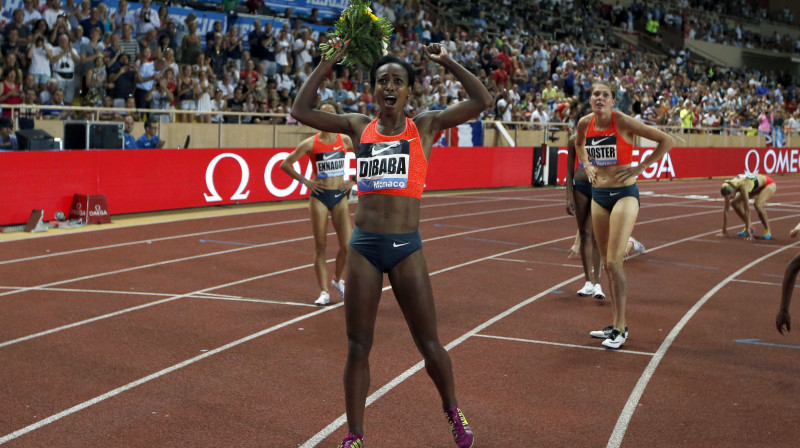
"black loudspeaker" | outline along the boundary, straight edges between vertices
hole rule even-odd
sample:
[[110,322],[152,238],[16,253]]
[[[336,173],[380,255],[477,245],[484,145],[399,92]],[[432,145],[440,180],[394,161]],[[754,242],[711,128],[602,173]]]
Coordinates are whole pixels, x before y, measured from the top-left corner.
[[20,150],[59,150],[60,148],[58,144],[50,134],[40,129],[20,129],[16,133]]
[[542,146],[535,146],[533,149],[533,158],[532,181],[532,185],[536,187],[540,187],[544,185],[544,167],[542,161]]
[[64,123],[64,149],[75,150],[98,149],[123,149],[123,130],[124,124],[121,122],[99,122],[77,121],[69,121]]

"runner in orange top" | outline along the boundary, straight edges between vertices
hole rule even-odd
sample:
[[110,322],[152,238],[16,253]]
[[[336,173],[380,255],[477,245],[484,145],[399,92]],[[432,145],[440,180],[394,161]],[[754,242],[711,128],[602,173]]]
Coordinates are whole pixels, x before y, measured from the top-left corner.
[[[612,325],[601,330],[590,332],[590,336],[604,338],[603,345],[616,350],[622,345],[628,336],[625,316],[627,295],[627,282],[623,266],[626,248],[639,212],[639,195],[636,179],[646,168],[661,158],[674,144],[673,138],[659,130],[644,124],[624,114],[613,110],[616,88],[609,83],[601,81],[593,85],[590,100],[593,112],[580,119],[577,126],[576,149],[592,187],[592,201],[591,210],[593,230],[605,271],[610,283],[610,295],[612,307]],[[632,165],[632,142],[637,135],[657,143],[655,150],[639,165]]]
[[[327,219],[329,213],[338,238],[339,248],[336,258],[335,271],[329,284],[344,298],[344,284],[343,273],[346,265],[347,251],[347,243],[351,235],[351,225],[347,198],[355,181],[343,179],[346,173],[346,153],[353,150],[352,140],[348,136],[329,132],[320,132],[306,139],[281,163],[281,169],[311,190],[309,208],[315,247],[314,266],[317,279],[321,292],[315,304],[322,306],[330,304],[330,293],[328,292],[326,255],[328,226]],[[296,171],[293,166],[305,154],[311,159],[314,175],[312,179],[307,179]],[[336,107],[326,102],[319,109],[329,113],[336,113]]]
[[418,228],[420,219],[420,198],[429,156],[437,133],[476,117],[492,104],[492,97],[478,78],[456,62],[440,44],[422,46],[428,58],[449,70],[464,87],[469,98],[443,110],[421,112],[412,119],[406,116],[406,107],[415,81],[413,68],[402,59],[386,55],[377,61],[369,73],[375,101],[380,107],[379,118],[375,120],[361,114],[336,115],[309,108],[325,76],[344,52],[329,60],[323,59],[299,90],[291,114],[301,122],[329,132],[341,132],[351,137],[357,148],[359,200],[347,263],[347,288],[345,298],[345,313],[348,341],[348,352],[344,376],[346,409],[349,431],[340,448],[363,447],[364,415],[369,385],[369,356],[383,280],[383,273],[387,273],[395,296],[418,348],[424,358],[426,370],[436,386],[456,443],[461,448],[471,447],[473,440],[472,431],[457,403],[450,357],[439,340],[433,294]]

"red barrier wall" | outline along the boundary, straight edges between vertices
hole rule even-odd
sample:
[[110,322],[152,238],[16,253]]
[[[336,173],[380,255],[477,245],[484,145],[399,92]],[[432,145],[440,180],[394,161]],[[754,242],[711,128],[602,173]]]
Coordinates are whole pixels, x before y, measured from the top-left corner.
[[[45,209],[44,220],[52,220],[57,210],[67,212],[74,194],[103,194],[107,197],[110,215],[118,214],[225,204],[260,202],[303,198],[308,196],[309,191],[280,170],[280,165],[292,148],[238,148],[237,149],[48,151],[33,151],[0,153],[0,176],[3,180],[0,198],[0,224],[6,225],[26,222],[32,209]],[[533,152],[531,148],[494,148],[436,147],[432,152],[425,190],[505,187],[531,184]],[[304,157],[294,167],[307,177],[311,177],[312,169],[308,159]],[[349,153],[349,175],[355,174],[354,157]]]
[[[746,148],[676,147],[660,160],[646,169],[638,179],[694,178],[734,176],[746,172],[756,172],[764,174],[787,174],[800,172],[800,151],[796,148]],[[564,184],[566,176],[567,147],[559,148],[557,178],[559,184]],[[635,148],[633,161],[636,165],[652,153],[653,148]]]

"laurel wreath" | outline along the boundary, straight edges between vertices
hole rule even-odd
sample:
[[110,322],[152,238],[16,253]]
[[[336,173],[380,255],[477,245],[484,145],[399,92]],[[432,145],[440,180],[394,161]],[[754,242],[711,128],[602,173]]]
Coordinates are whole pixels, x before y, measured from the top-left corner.
[[[321,43],[320,48],[325,58],[330,60],[345,48],[345,53],[341,63],[347,66],[360,65],[369,69],[375,61],[383,55],[394,29],[393,25],[386,19],[377,17],[372,11],[368,1],[356,0],[351,0],[337,21],[334,30],[325,34],[335,43]],[[346,49],[343,43],[347,43]]]

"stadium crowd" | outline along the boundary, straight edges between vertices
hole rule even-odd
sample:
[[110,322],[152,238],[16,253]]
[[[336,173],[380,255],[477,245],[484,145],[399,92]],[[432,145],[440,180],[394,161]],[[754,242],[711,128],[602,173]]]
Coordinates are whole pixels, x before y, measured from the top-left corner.
[[[412,64],[419,81],[408,114],[444,107],[464,99],[464,90],[452,75],[423,58],[422,45],[438,41],[484,82],[497,101],[479,118],[507,122],[509,126],[534,127],[550,122],[572,122],[596,79],[611,80],[617,87],[617,108],[649,124],[684,128],[684,132],[698,132],[697,127],[714,127],[716,132],[762,132],[780,143],[783,131],[800,132],[799,82],[787,73],[717,66],[680,48],[666,54],[642,51],[617,39],[611,27],[633,30],[635,23],[656,21],[663,29],[679,30],[686,37],[731,45],[800,54],[800,40],[784,35],[760,36],[719,16],[776,21],[795,27],[791,11],[765,11],[756,0],[713,1],[695,0],[632,2],[625,8],[617,2],[559,0],[482,2],[458,2],[451,0],[375,0],[373,12],[394,22],[396,33],[388,49]],[[255,21],[251,32],[239,36],[234,13],[226,30],[221,22],[201,37],[195,13],[178,22],[168,15],[168,6],[184,6],[179,3],[142,1],[141,7],[131,12],[127,0],[119,0],[119,9],[111,14],[105,3],[94,0],[26,0],[0,27],[2,116],[12,117],[8,105],[22,105],[16,118],[21,126],[35,118],[56,119],[78,118],[83,112],[57,109],[65,105],[102,107],[101,120],[145,119],[144,109],[151,109],[148,119],[205,122],[294,123],[288,114],[295,94],[320,59],[319,44],[328,38],[307,24],[325,24],[315,17],[293,17],[290,9]],[[359,67],[338,67],[318,91],[317,102],[332,101],[344,112],[376,113],[366,72]],[[264,12],[263,0],[221,3],[224,11],[233,13],[238,6],[249,12]],[[242,116],[223,116],[220,111],[244,112]],[[25,103],[54,107],[24,108]]]

